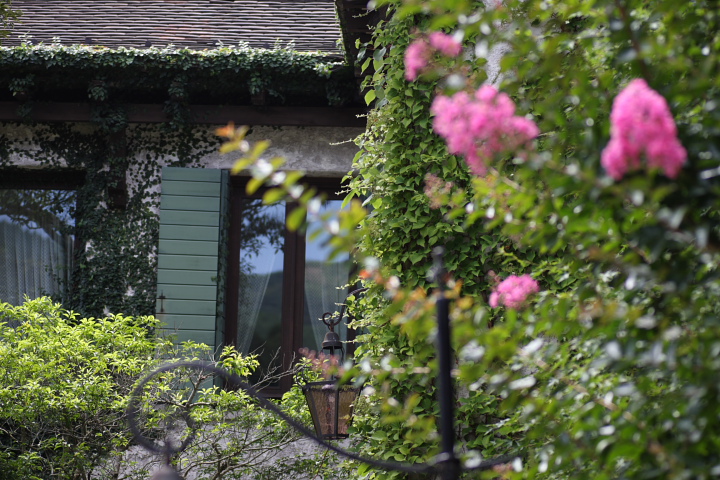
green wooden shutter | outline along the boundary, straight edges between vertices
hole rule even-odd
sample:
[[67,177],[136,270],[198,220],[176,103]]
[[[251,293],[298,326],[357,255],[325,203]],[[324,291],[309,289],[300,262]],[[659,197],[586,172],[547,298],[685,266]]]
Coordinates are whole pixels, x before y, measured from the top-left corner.
[[163,333],[175,335],[178,342],[189,340],[207,344],[216,349],[221,346],[224,323],[223,313],[224,309],[223,287],[225,256],[225,222],[227,207],[227,172],[220,170],[165,167],[162,171],[157,291],[159,296],[164,295],[165,299],[157,301],[156,314],[163,324]]

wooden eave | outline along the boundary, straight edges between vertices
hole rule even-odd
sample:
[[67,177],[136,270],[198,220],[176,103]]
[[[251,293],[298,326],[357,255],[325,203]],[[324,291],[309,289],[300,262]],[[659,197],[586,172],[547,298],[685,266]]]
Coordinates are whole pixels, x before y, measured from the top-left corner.
[[359,50],[355,43],[359,40],[360,44],[366,43],[370,41],[372,37],[372,32],[377,23],[386,16],[387,10],[384,8],[377,10],[368,9],[368,0],[334,0],[340,23],[346,55],[346,60],[348,64],[355,67],[356,76],[361,76],[358,66],[358,57]]
[[[324,107],[278,106],[202,105],[189,105],[189,123],[199,125],[223,125],[231,121],[239,125],[294,126],[319,127],[364,127],[366,109],[357,107]],[[52,102],[34,103],[28,116],[21,115],[23,102],[0,102],[0,121],[11,122],[31,121],[44,123],[61,122],[91,122],[93,104],[76,102]],[[162,104],[125,104],[128,123],[163,123],[171,121]]]

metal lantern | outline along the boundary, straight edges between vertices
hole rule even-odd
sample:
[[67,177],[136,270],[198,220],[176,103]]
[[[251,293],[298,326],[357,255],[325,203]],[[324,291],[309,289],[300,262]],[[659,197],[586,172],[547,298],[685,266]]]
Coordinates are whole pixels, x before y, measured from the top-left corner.
[[[336,378],[331,380],[308,383],[302,387],[309,407],[317,436],[323,439],[342,439],[348,437],[348,430],[352,421],[354,405],[361,388],[351,385],[338,385]],[[344,359],[343,344],[338,334],[333,329],[344,317],[346,307],[345,303],[338,317],[329,312],[323,315],[322,320],[329,330],[326,334],[322,343],[322,353],[327,357],[335,357],[340,365]],[[350,296],[363,292],[368,289],[364,288],[351,292]]]
[[302,387],[309,407],[317,436],[326,440],[347,438],[353,415],[354,404],[360,392],[360,388],[352,385],[339,385],[335,379],[330,381],[310,382]]

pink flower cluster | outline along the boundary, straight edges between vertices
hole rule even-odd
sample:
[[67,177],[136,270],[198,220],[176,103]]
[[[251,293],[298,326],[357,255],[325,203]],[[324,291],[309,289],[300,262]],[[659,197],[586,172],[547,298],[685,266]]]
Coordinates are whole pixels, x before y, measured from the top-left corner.
[[687,159],[687,153],[678,140],[676,127],[666,100],[659,94],[650,88],[643,79],[635,79],[615,98],[610,116],[611,124],[611,140],[602,153],[601,162],[608,174],[616,180],[620,180],[627,172],[641,168],[641,155],[644,154],[648,167],[661,169],[668,177],[675,178]]
[[440,32],[431,32],[428,38],[430,46],[441,53],[443,55],[454,58],[460,54],[462,50],[461,44],[451,36]]
[[450,97],[438,95],[434,100],[430,111],[435,115],[433,123],[434,130],[445,139],[450,153],[464,156],[473,173],[482,176],[487,172],[487,163],[495,154],[514,151],[526,145],[539,134],[539,129],[534,122],[521,116],[515,116],[515,105],[508,95],[500,92],[494,86],[484,85],[471,97],[467,92],[459,92]]
[[461,53],[462,49],[461,44],[451,36],[440,32],[433,32],[427,38],[421,38],[417,39],[410,44],[406,50],[404,59],[405,63],[405,76],[408,81],[412,81],[416,79],[422,70],[428,66],[434,52],[438,52],[449,57],[456,57]]
[[517,309],[522,307],[530,295],[539,292],[539,284],[528,274],[520,276],[511,276],[501,282],[491,294],[489,301],[491,307],[495,308],[502,305],[510,308]]

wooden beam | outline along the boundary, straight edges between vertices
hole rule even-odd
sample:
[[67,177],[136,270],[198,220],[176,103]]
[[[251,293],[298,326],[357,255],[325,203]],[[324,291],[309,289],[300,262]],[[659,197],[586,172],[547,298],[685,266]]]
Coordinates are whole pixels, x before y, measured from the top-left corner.
[[85,180],[85,172],[78,170],[39,168],[35,167],[29,168],[11,166],[9,167],[3,167],[3,175],[0,175],[0,189],[4,188],[11,189],[43,189],[72,190],[83,184]]
[[[238,125],[300,126],[364,127],[366,122],[364,115],[368,110],[361,108],[269,106],[250,106],[190,105],[190,122],[194,124],[224,125],[231,121]],[[34,103],[28,118],[18,116],[19,102],[0,102],[0,121],[16,121],[31,120],[39,122],[91,122],[91,105],[87,103],[68,103],[60,102]],[[127,104],[128,123],[162,123],[169,121],[162,104]]]

